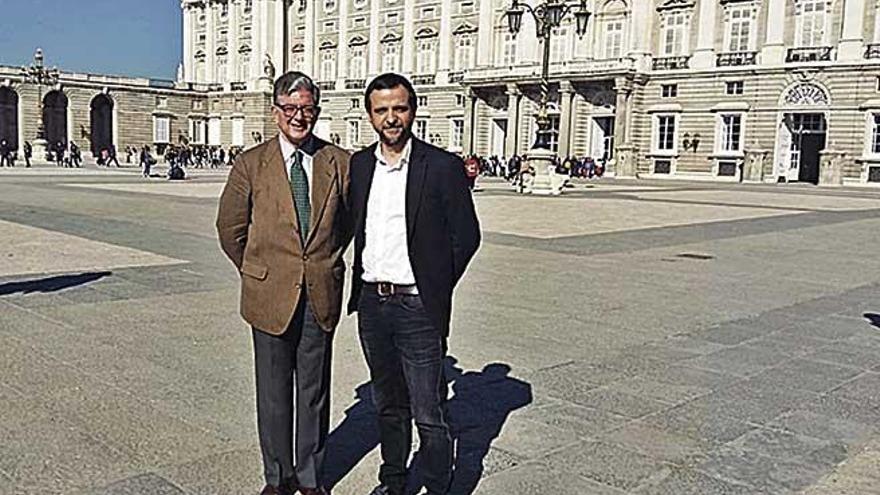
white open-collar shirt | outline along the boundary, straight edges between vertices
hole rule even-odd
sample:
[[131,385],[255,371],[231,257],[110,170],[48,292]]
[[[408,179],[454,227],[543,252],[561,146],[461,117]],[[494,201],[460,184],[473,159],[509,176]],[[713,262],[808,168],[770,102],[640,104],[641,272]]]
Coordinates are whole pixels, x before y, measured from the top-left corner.
[[410,138],[403,151],[397,164],[389,164],[382,154],[381,144],[377,144],[375,153],[376,165],[373,175],[367,206],[365,229],[365,244],[362,256],[363,273],[362,280],[366,282],[389,282],[402,285],[414,285],[415,280],[408,252],[406,216],[406,193],[407,177],[413,140]]

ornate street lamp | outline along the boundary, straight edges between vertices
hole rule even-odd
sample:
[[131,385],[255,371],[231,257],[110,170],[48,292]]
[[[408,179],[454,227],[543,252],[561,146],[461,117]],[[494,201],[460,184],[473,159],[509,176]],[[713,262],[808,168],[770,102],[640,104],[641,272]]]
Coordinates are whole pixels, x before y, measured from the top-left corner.
[[44,85],[49,86],[54,86],[58,82],[60,75],[59,70],[53,66],[51,69],[44,67],[44,56],[41,48],[37,48],[34,55],[34,60],[32,64],[26,67],[21,67],[20,71],[24,81],[38,86],[38,126],[36,136],[33,147],[34,156],[44,156],[47,144],[43,119],[43,95],[42,88]]
[[580,39],[586,34],[591,13],[587,8],[587,0],[581,0],[577,3],[567,2],[563,0],[546,0],[534,7],[518,0],[512,0],[512,4],[505,14],[510,32],[516,37],[522,27],[523,16],[527,11],[533,18],[536,25],[536,35],[543,43],[542,74],[540,84],[540,105],[536,116],[537,132],[536,141],[529,153],[529,161],[535,161],[535,186],[541,181],[549,182],[549,175],[546,171],[547,165],[552,164],[556,155],[550,152],[551,123],[548,112],[550,51],[550,40],[554,29],[558,28],[568,13],[573,13],[576,23],[576,33]]

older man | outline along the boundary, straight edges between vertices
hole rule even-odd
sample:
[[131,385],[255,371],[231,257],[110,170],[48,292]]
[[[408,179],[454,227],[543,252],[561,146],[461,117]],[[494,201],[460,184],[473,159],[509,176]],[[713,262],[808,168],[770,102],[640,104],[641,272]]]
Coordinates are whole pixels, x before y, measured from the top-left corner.
[[275,81],[273,114],[280,132],[277,136],[239,155],[232,168],[220,202],[217,227],[222,248],[241,274],[241,314],[252,327],[255,357],[258,425],[266,484],[261,495],[325,494],[322,476],[329,422],[330,364],[333,332],[339,320],[345,268],[342,255],[351,238],[347,196],[349,181],[349,156],[345,151],[312,135],[320,112],[320,90],[306,74],[290,71]]

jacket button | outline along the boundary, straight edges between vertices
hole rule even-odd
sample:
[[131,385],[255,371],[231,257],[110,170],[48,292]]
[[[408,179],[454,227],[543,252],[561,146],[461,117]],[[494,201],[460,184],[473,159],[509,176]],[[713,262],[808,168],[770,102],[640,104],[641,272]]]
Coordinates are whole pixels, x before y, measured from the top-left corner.
[[302,287],[301,283],[296,283],[295,286],[295,288],[300,289]]
[[305,261],[309,260],[308,259],[308,255],[303,255],[302,259]]

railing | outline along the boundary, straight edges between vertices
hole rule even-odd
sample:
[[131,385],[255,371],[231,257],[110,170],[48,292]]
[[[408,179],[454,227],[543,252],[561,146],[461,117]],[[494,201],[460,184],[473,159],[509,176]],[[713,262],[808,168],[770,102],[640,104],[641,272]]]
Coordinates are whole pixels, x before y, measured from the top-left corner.
[[833,47],[808,47],[806,48],[793,48],[788,50],[786,58],[786,62],[803,62],[826,61],[831,61]]
[[864,57],[867,59],[880,59],[880,43],[876,43],[874,44],[869,44],[867,45]]
[[435,84],[436,76],[433,74],[429,74],[427,75],[418,75],[414,76],[412,81],[414,85],[431,85]]
[[332,91],[336,89],[336,85],[335,81],[320,81],[317,83],[319,88],[323,91]]
[[365,79],[345,79],[345,89],[361,89],[365,88],[366,84]]
[[242,82],[238,81],[240,82],[231,82],[230,85],[230,90],[233,91],[243,91],[247,90],[247,84],[246,82]]
[[720,67],[741,66],[753,65],[756,64],[757,56],[757,52],[753,51],[747,51],[743,52],[733,52],[721,53],[716,56],[716,66]]
[[461,82],[464,78],[464,71],[452,71],[454,72],[449,72],[448,77],[448,79],[450,83],[456,83]]
[[222,91],[225,89],[224,88],[223,84],[217,83],[210,83],[206,85],[206,90],[209,91]]
[[662,57],[653,59],[652,66],[652,70],[669,70],[686,69],[689,65],[690,56],[676,56],[674,57]]

